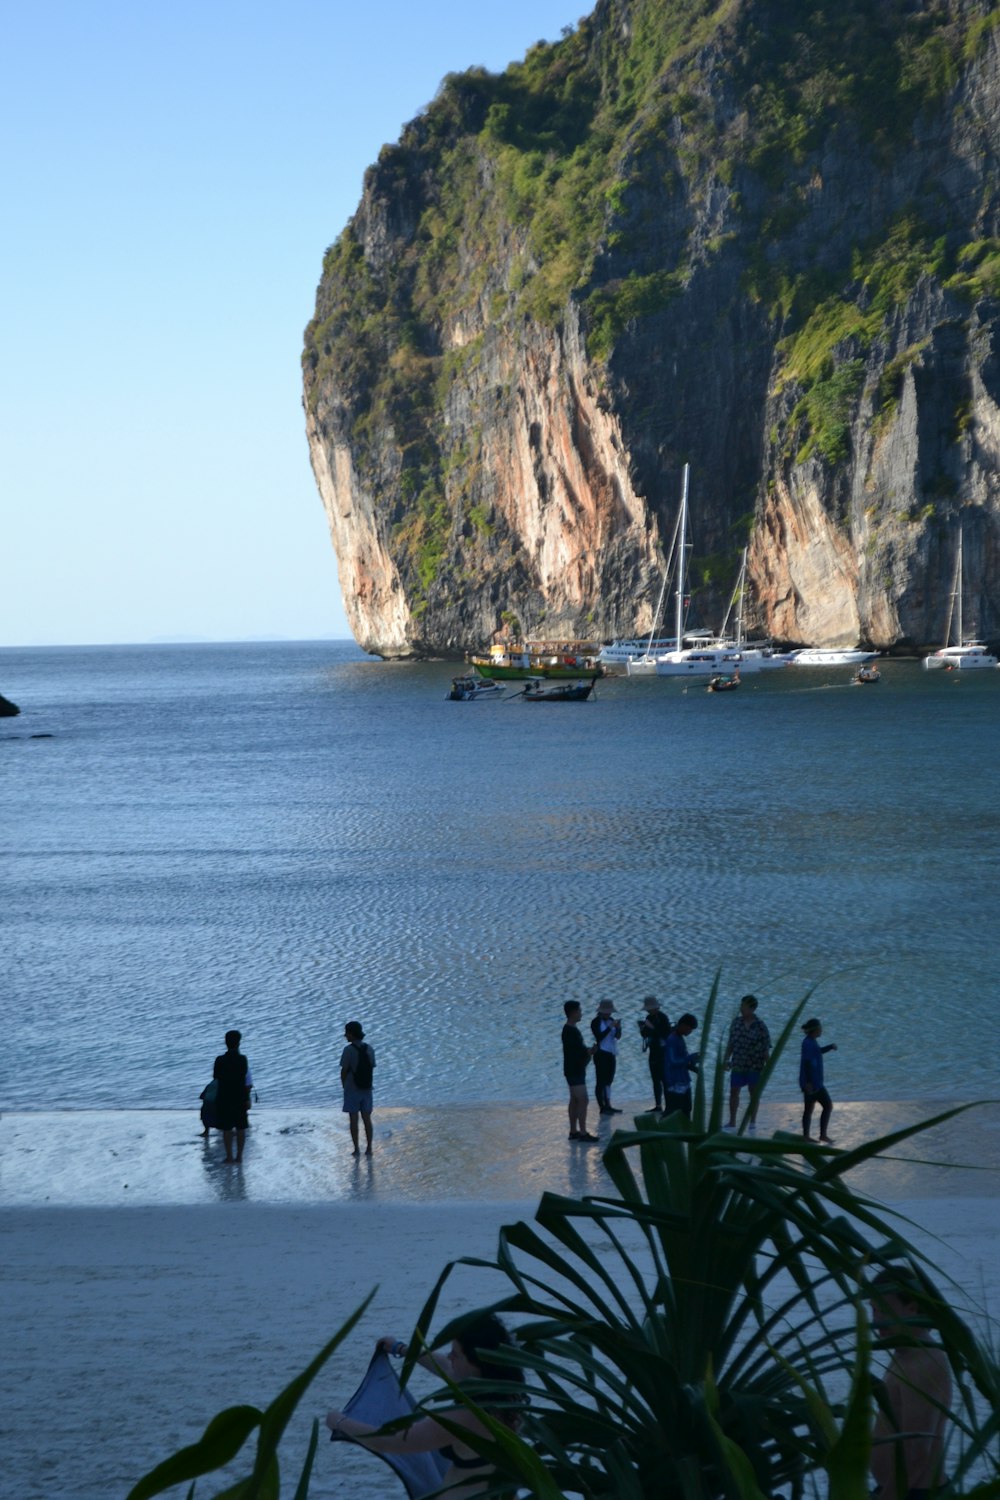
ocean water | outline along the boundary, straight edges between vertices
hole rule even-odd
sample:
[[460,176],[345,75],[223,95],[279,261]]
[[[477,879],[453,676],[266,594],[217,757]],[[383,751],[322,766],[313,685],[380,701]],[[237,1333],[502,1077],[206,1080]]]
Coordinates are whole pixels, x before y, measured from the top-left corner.
[[[839,1099],[979,1098],[995,1094],[996,911],[1000,810],[995,770],[1000,674],[929,674],[910,662],[887,662],[878,687],[852,688],[848,668],[764,673],[724,697],[672,681],[608,679],[586,705],[445,702],[452,666],[378,663],[345,642],[0,651],[0,691],[22,706],[21,718],[0,722],[0,808],[3,816],[0,1107],[17,1110],[191,1108],[230,1025],[241,1028],[263,1103],[292,1107],[336,1105],[344,1021],[359,1018],[377,1051],[376,1098],[390,1105],[561,1100],[561,1002],[577,997],[588,1018],[608,995],[627,1021],[620,1068],[624,1090],[642,1088],[645,1068],[634,1025],[644,993],[701,1015],[718,970],[722,1018],[752,989],[774,1035],[811,985],[810,1011],[824,1020],[830,1091]],[[796,1098],[797,1037],[773,1090]]]

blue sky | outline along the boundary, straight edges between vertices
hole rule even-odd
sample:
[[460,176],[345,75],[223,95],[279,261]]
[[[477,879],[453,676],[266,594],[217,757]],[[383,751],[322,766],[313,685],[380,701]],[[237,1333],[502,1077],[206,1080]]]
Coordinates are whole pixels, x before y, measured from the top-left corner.
[[478,64],[499,70],[540,38],[554,39],[584,11],[580,0],[508,0],[484,5],[439,0],[420,6],[398,0],[270,0],[55,2],[7,8],[0,61],[0,125],[6,145],[2,192],[6,229],[0,240],[3,352],[0,368],[0,645],[344,636],[348,635],[324,514],[309,469],[301,409],[299,357],[323,256],[357,206],[364,168],[432,98],[444,74]]

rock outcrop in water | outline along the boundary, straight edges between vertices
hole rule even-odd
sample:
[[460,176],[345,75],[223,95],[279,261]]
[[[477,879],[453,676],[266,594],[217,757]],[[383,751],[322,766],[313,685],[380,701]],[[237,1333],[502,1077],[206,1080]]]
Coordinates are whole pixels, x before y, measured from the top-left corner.
[[327,255],[304,353],[305,407],[312,463],[330,524],[348,616],[360,645],[388,656],[447,654],[481,643],[504,623],[535,634],[604,637],[648,629],[673,526],[684,460],[692,462],[693,614],[716,625],[748,542],[752,613],[760,627],[784,641],[904,648],[942,640],[960,525],[964,536],[966,629],[1000,637],[1000,196],[1000,13],[982,0],[841,0],[836,7],[816,0],[603,0],[556,45],[539,44],[501,76],[476,70],[446,79],[435,101],[368,172],[359,211]]

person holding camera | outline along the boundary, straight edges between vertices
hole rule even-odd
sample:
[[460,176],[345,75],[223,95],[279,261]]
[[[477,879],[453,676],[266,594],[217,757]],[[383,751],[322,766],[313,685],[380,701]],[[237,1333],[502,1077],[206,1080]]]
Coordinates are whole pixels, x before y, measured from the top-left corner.
[[613,1015],[614,1003],[610,1000],[603,1000],[599,1002],[598,1013],[591,1021],[591,1030],[594,1037],[595,1091],[600,1115],[610,1115],[623,1112],[611,1105],[610,1089],[616,1073],[617,1057],[617,1046],[622,1033],[621,1021]]
[[647,1058],[650,1076],[654,1094],[654,1105],[644,1113],[661,1113],[663,1108],[664,1092],[663,1072],[665,1043],[671,1029],[669,1019],[654,996],[646,996],[643,1001],[643,1013],[638,1020],[638,1026]]
[[692,1101],[690,1073],[697,1071],[700,1053],[688,1053],[686,1038],[699,1026],[696,1017],[690,1013],[685,1013],[679,1019],[668,1035],[664,1052],[665,1116],[681,1111],[690,1119],[692,1114]]

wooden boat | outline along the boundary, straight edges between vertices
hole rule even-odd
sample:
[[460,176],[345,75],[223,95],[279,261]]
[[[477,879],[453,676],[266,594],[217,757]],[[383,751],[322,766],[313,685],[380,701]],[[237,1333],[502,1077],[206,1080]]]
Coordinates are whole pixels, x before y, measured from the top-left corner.
[[862,685],[876,683],[880,681],[880,673],[879,669],[873,666],[860,666],[856,672],[852,680],[854,685]]
[[556,680],[603,676],[605,668],[598,661],[599,643],[574,641],[527,641],[522,644],[496,643],[490,647],[489,655],[472,654],[468,659],[481,676],[495,680],[524,680],[538,677]]
[[587,681],[549,683],[543,680],[528,681],[521,695],[528,702],[583,702],[593,694],[596,676]]
[[734,674],[718,674],[712,677],[707,686],[707,692],[723,692],[735,690],[740,686],[740,677],[738,669]]
[[477,701],[484,698],[493,699],[501,698],[506,693],[506,687],[501,683],[481,678],[472,673],[452,679],[451,688],[445,697],[451,701]]

